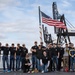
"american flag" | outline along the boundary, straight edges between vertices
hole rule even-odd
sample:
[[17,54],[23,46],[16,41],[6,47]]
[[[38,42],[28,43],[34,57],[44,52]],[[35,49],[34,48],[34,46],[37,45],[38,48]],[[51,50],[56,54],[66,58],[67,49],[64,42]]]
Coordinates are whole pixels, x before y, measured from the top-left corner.
[[64,23],[56,20],[53,20],[52,18],[41,11],[42,17],[42,22],[50,26],[54,26],[58,28],[61,28],[66,29],[66,27]]

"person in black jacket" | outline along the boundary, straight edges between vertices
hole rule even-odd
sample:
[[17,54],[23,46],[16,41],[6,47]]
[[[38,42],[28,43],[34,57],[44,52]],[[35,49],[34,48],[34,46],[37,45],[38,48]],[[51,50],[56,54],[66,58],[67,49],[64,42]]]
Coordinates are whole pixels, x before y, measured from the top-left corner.
[[21,50],[22,48],[21,54],[21,58],[22,64],[21,69],[23,66],[23,60],[25,59],[26,55],[28,52],[28,50],[25,46],[25,44],[23,44]]
[[1,54],[1,49],[2,45],[0,41],[0,43],[0,56]]
[[48,55],[47,54],[45,50],[43,53],[42,59],[40,59],[40,61],[42,73],[48,72],[48,67],[50,62],[49,61]]
[[61,69],[61,64],[64,52],[64,48],[60,46],[62,45],[60,44],[59,43],[57,47],[58,53],[58,71],[62,70]]
[[10,71],[12,68],[13,72],[14,70],[15,59],[16,47],[14,47],[14,43],[13,42],[10,48],[9,47],[10,53]]
[[36,51],[38,50],[37,41],[35,41],[34,44],[35,45],[31,47],[32,57],[32,71],[35,71],[36,67],[37,69],[36,64]]
[[7,42],[5,47],[3,47],[2,51],[3,49],[3,71],[6,72],[5,63],[6,61],[7,67],[7,71],[10,72],[10,67],[8,61],[9,48]]
[[58,51],[56,47],[56,45],[57,44],[53,43],[52,56],[52,58],[54,70],[55,72],[55,67],[57,71],[58,69],[57,70],[58,65],[58,54],[59,56]]
[[51,42],[48,46],[47,51],[48,49],[48,55],[50,63],[48,69],[49,72],[53,71],[52,70],[52,62],[53,64],[52,57],[52,53],[53,47]]
[[40,42],[41,48],[42,50],[46,50],[46,48],[43,44],[43,42]]
[[20,68],[20,62],[21,56],[20,58],[21,52],[20,44],[17,44],[16,51],[16,70],[17,72]]
[[38,48],[39,48],[36,52],[37,64],[37,70],[40,71],[41,70],[40,67],[41,69],[40,64],[40,60],[42,57],[42,52],[41,45],[39,45]]
[[25,59],[23,59],[23,72],[26,73],[28,72],[28,74],[30,69],[31,63],[30,62],[29,55],[27,53]]
[[2,47],[2,43],[0,41],[0,62],[1,60],[1,53]]

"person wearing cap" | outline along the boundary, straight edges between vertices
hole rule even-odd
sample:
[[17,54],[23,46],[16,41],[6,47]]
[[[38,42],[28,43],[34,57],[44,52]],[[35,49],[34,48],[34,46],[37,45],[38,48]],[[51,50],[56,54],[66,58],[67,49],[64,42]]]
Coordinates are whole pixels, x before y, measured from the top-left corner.
[[0,43],[0,53],[1,55],[1,51],[2,45],[0,41]]
[[[3,50],[3,71],[5,72],[7,72],[5,71],[10,72],[10,68],[8,60],[9,50],[8,43],[6,43],[6,44],[2,50]],[[6,69],[5,62],[7,66],[7,71]]]
[[36,50],[38,50],[37,41],[35,41],[34,44],[35,45],[31,47],[32,57],[32,72],[34,72],[35,71],[37,67],[36,66],[37,62],[36,64]]
[[69,52],[70,58],[70,62],[73,73],[74,71],[75,67],[74,69],[75,59],[75,49],[73,44],[71,44],[71,47]]
[[53,65],[52,56],[53,47],[52,43],[49,43],[47,48],[48,52],[48,57],[50,62],[49,65],[48,70],[49,72],[53,71],[52,66],[53,68],[52,63]]
[[0,61],[1,59],[1,52],[3,49],[2,43],[0,41]]
[[36,50],[36,54],[37,62],[37,70],[40,71],[41,71],[40,62],[41,57],[42,59],[42,53],[43,49],[42,51],[41,46],[40,44],[38,47],[38,50]]
[[69,55],[69,51],[68,44],[65,44],[64,52],[63,59],[63,70],[64,72],[66,68],[69,68],[69,63],[68,65],[69,57],[68,59]]
[[58,71],[62,70],[61,69],[61,63],[63,59],[64,49],[61,45],[62,44],[58,44],[57,46],[58,54],[58,58],[57,56],[58,60]]
[[10,70],[14,71],[14,66],[15,68],[14,64],[15,66],[15,59],[16,47],[14,47],[14,43],[13,42],[10,48],[9,47],[10,55]]
[[58,70],[57,66],[58,68],[58,59],[59,55],[58,57],[58,51],[55,43],[53,43],[53,47],[52,54],[52,58],[54,70],[54,72],[56,67],[56,72]]
[[[70,54],[68,58],[69,58],[68,65],[69,63],[69,72],[70,70],[70,66],[71,68],[70,63]],[[69,43],[69,48],[68,46],[70,52],[71,48],[72,43]]]
[[21,70],[23,66],[23,60],[25,59],[27,52],[28,54],[28,50],[25,45],[26,44],[22,44],[22,46],[21,51],[22,49],[21,54],[21,59],[22,63]]
[[43,42],[40,42],[40,43],[42,50],[46,50],[46,48],[43,44]]
[[16,70],[17,72],[20,68],[20,64],[21,56],[21,49],[20,44],[17,44],[16,51]]

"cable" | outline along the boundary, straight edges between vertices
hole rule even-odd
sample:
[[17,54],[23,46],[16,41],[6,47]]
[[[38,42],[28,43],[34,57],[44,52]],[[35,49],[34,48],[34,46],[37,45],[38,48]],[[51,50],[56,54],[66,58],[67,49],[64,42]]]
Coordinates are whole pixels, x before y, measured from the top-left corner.
[[[68,23],[69,27],[70,27],[73,28],[71,27],[75,28],[66,18],[65,19]],[[59,14],[58,12],[59,16],[62,16]]]
[[73,27],[66,22],[66,26],[67,25],[71,28]]
[[75,28],[69,21],[65,18],[70,25],[74,28]]

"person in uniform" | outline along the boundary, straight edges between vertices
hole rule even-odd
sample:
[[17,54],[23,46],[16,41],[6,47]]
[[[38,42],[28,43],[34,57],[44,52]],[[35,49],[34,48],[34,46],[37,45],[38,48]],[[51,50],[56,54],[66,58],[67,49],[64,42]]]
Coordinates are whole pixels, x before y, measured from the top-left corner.
[[71,48],[69,52],[70,60],[71,65],[70,63],[70,65],[72,69],[73,73],[74,71],[75,67],[74,69],[75,59],[75,49],[73,44],[71,44]]
[[52,70],[52,62],[53,64],[52,58],[52,54],[53,46],[51,42],[50,45],[49,43],[47,48],[48,52],[48,56],[50,63],[48,69],[49,72],[53,71]]
[[17,44],[16,51],[16,70],[17,72],[20,68],[20,64],[21,56],[21,51],[20,44]]
[[41,48],[42,50],[46,50],[46,48],[43,44],[43,42],[40,42]]
[[58,68],[58,60],[59,54],[55,43],[53,43],[53,47],[52,54],[52,58],[54,70],[55,72],[55,67],[57,72]]
[[50,64],[48,56],[46,51],[44,51],[43,54],[41,61],[40,59],[41,69],[42,73],[44,73],[48,72],[49,62]]
[[58,71],[62,70],[61,69],[61,63],[63,59],[64,49],[65,48],[61,47],[61,44],[58,44],[57,48],[58,52]]
[[25,59],[27,52],[28,54],[28,50],[25,45],[26,44],[23,44],[21,50],[22,48],[21,57],[22,64],[21,68],[23,68],[23,60]]
[[34,44],[35,45],[31,47],[32,57],[32,72],[34,72],[37,67],[36,64],[37,64],[36,61],[36,51],[38,50],[37,41],[35,41]]
[[[2,51],[3,49],[3,71],[5,72],[7,72],[5,71],[10,72],[10,67],[8,59],[9,51],[8,43],[6,43],[5,47],[3,47]],[[5,64],[6,62],[7,67],[7,71],[6,69]]]
[[14,47],[14,43],[13,42],[10,48],[9,47],[10,55],[10,70],[13,70],[14,71],[15,62],[15,58],[16,56],[15,55],[16,51],[16,47]]
[[27,53],[25,57],[25,59],[23,59],[23,72],[25,73],[29,72],[27,73],[30,73],[30,65],[31,67],[30,59],[28,53]]
[[1,41],[0,43],[0,62],[1,60],[1,52],[3,48]]
[[40,71],[41,71],[40,62],[41,57],[42,59],[42,52],[41,45],[39,45],[38,48],[38,50],[36,50],[36,54],[37,62],[37,70]]

